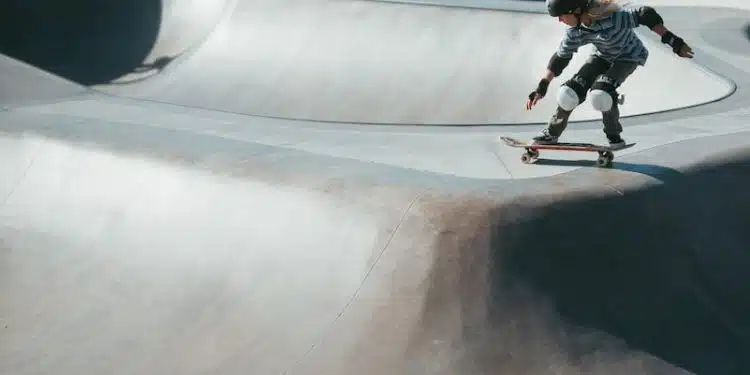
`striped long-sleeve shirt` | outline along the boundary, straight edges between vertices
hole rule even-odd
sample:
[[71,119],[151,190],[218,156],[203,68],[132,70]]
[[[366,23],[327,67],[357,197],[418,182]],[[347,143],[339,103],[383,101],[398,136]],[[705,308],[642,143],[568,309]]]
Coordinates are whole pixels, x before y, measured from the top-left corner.
[[619,61],[632,61],[643,66],[648,58],[648,51],[633,30],[639,26],[638,9],[626,8],[620,8],[604,18],[593,21],[589,27],[580,26],[567,28],[565,35],[557,50],[557,56],[564,58],[571,58],[582,45],[593,44],[595,48],[595,54],[610,62]]

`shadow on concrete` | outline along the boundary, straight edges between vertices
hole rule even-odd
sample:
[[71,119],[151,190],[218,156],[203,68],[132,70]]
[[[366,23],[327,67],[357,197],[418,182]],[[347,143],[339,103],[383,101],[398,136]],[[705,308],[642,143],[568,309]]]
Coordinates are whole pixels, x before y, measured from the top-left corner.
[[744,28],[744,34],[747,39],[750,40],[750,23],[748,23]]
[[440,213],[441,226],[421,319],[423,325],[412,343],[413,351],[434,352],[435,343],[447,342],[451,349],[443,353],[465,373],[480,374],[511,373],[520,374],[587,373],[684,375],[686,370],[696,375],[737,375],[750,373],[750,363],[745,359],[750,351],[750,253],[750,151],[732,160],[692,169],[670,182],[628,191],[625,195],[573,192],[571,196],[536,195],[518,199],[493,208],[488,201],[470,202]]
[[120,1],[98,0],[78,0],[73,2],[54,0],[4,0],[0,6],[0,23],[5,29],[0,35],[0,52],[34,66],[83,85],[92,85],[106,83],[137,69],[148,55],[157,39],[162,16],[162,0],[138,0]]
[[[587,328],[605,332],[623,340],[631,350],[642,351],[698,375],[750,373],[750,364],[746,360],[750,345],[750,291],[750,197],[746,190],[750,179],[750,153],[729,163],[707,167],[687,173],[674,183],[651,187],[622,196],[557,202],[532,209],[519,215],[509,215],[507,207],[498,209],[489,257],[492,295],[508,302],[502,295],[510,290],[525,290],[536,299],[549,301],[566,326]],[[490,302],[488,308],[502,310],[507,305]]]
[[151,63],[144,63],[137,67],[125,77],[109,82],[112,85],[127,85],[144,81],[162,72],[176,57],[170,57],[164,56],[156,59]]
[[[652,164],[638,163],[622,162],[615,159],[611,168],[612,169],[637,173],[651,177],[665,183],[675,181],[684,175],[675,169]],[[579,160],[562,160],[540,159],[534,163],[540,165],[574,167],[586,167],[597,168],[594,160],[583,159]]]

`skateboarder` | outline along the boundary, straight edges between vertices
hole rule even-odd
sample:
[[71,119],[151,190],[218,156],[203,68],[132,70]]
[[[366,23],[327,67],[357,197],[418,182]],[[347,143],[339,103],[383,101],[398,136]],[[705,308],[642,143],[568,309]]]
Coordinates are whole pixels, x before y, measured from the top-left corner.
[[573,110],[589,96],[593,107],[602,113],[604,132],[610,144],[616,148],[626,144],[621,137],[622,127],[620,123],[616,89],[640,66],[644,65],[648,57],[648,51],[633,30],[642,24],[661,36],[662,43],[669,45],[679,57],[693,58],[693,52],[687,44],[664,26],[662,17],[651,7],[643,6],[632,8],[621,7],[613,0],[545,0],[549,14],[569,26],[557,50],[550,58],[545,75],[540,81],[536,89],[529,94],[525,110],[529,110],[544,96],[551,81],[561,74],[580,47],[590,43],[594,45],[595,51],[570,80],[562,84],[557,94],[558,107],[546,126],[533,141],[539,144],[554,144],[566,128],[568,120]]

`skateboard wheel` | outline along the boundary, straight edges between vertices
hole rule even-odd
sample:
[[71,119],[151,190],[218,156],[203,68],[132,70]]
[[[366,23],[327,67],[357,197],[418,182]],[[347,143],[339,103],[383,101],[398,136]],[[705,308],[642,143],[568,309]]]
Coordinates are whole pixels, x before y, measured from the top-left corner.
[[603,153],[597,160],[597,166],[600,167],[611,167],[614,155],[611,153]]
[[539,152],[535,150],[529,150],[521,156],[521,161],[526,164],[528,164],[532,163],[538,158],[539,154]]

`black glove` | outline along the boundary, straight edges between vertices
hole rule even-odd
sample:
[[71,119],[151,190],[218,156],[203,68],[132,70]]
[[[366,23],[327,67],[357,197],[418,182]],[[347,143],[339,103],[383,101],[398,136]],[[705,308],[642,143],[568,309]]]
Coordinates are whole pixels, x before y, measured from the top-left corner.
[[661,42],[668,45],[672,47],[672,49],[675,54],[679,54],[682,48],[685,44],[684,40],[674,34],[670,31],[668,31],[663,34],[661,38]]
[[529,100],[533,100],[536,94],[537,94],[541,97],[540,98],[545,96],[550,82],[544,79],[541,79],[536,89],[529,94]]

